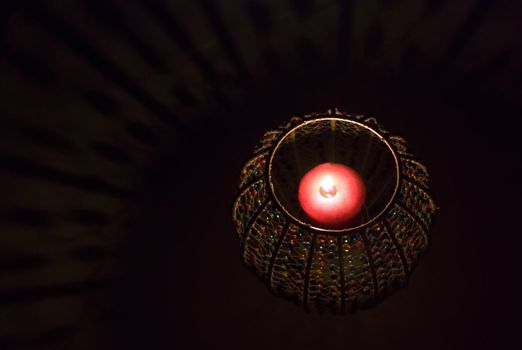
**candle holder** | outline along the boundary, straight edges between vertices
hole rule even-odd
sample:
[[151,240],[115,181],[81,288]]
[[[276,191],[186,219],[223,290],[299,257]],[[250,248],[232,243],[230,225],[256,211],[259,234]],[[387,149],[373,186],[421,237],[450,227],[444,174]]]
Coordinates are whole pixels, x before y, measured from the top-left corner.
[[[426,166],[411,154],[404,139],[385,130],[374,118],[361,115],[351,115],[335,109],[327,112],[294,117],[274,130],[267,131],[255,148],[253,157],[247,161],[240,175],[239,193],[233,207],[233,218],[241,244],[240,259],[265,282],[270,290],[301,305],[307,310],[330,311],[334,313],[344,313],[371,306],[407,283],[409,277],[420,256],[429,245],[431,219],[437,207],[429,192],[429,178]],[[343,164],[355,170],[363,179],[366,189],[365,203],[357,219],[334,229],[312,222],[302,209],[297,195],[300,179],[311,169],[324,162]]]

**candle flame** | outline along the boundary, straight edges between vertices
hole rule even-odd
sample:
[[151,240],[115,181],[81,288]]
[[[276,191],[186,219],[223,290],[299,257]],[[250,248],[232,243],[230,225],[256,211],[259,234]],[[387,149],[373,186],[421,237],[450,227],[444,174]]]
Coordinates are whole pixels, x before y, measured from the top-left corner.
[[333,180],[330,176],[326,176],[321,180],[320,184],[319,191],[321,195],[322,196],[326,198],[331,198],[335,196],[337,192],[337,190],[334,184]]

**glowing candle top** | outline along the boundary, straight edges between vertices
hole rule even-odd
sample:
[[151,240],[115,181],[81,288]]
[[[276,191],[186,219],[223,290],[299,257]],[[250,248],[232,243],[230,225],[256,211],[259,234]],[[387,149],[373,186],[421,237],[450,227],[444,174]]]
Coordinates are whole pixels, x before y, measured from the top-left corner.
[[333,229],[343,228],[348,225],[357,218],[364,204],[366,197],[366,189],[363,181],[360,175],[353,169],[342,164],[334,163],[323,163],[313,168],[303,176],[299,185],[298,196],[301,207],[313,222],[321,227]]

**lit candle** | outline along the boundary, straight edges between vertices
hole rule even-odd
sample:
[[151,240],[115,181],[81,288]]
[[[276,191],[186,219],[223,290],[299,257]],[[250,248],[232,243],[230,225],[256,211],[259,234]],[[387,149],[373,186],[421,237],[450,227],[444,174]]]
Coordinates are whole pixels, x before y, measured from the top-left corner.
[[298,196],[299,201],[302,208],[314,224],[324,228],[344,228],[356,221],[365,201],[366,195],[366,189],[363,181],[360,175],[353,169],[347,166],[336,163],[323,163],[313,168],[303,176],[299,185]]

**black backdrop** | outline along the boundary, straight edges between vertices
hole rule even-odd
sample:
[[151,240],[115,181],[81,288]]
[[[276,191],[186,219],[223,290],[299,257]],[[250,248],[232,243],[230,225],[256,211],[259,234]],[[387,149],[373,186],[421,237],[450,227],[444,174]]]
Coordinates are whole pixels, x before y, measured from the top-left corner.
[[[419,349],[506,348],[517,336],[517,299],[520,187],[518,180],[520,169],[518,118],[520,114],[520,40],[515,29],[520,19],[516,2],[470,1],[372,2],[372,6],[355,1],[201,2],[42,2],[15,2],[6,6],[2,50],[2,146],[0,156],[2,220],[2,247],[0,251],[0,343],[4,348],[123,349],[221,348],[280,349],[358,348],[363,349]],[[271,294],[264,285],[241,265],[231,215],[239,171],[262,132],[297,114],[334,108],[376,116],[387,129],[405,137],[416,154],[430,167],[433,192],[440,207],[433,228],[433,244],[414,272],[408,286],[371,309],[343,316],[309,314]],[[253,28],[251,35],[239,36],[243,11],[245,23]],[[297,28],[286,24],[288,15],[297,18]],[[166,39],[152,34],[157,26],[167,34]],[[418,6],[418,18],[412,22],[410,9]],[[327,35],[315,37],[321,26],[328,27]],[[93,70],[105,77],[99,81],[91,76]],[[87,65],[73,63],[69,54]],[[40,31],[52,40],[39,40]],[[335,24],[325,13],[337,16]],[[169,54],[164,45],[176,48]]]

